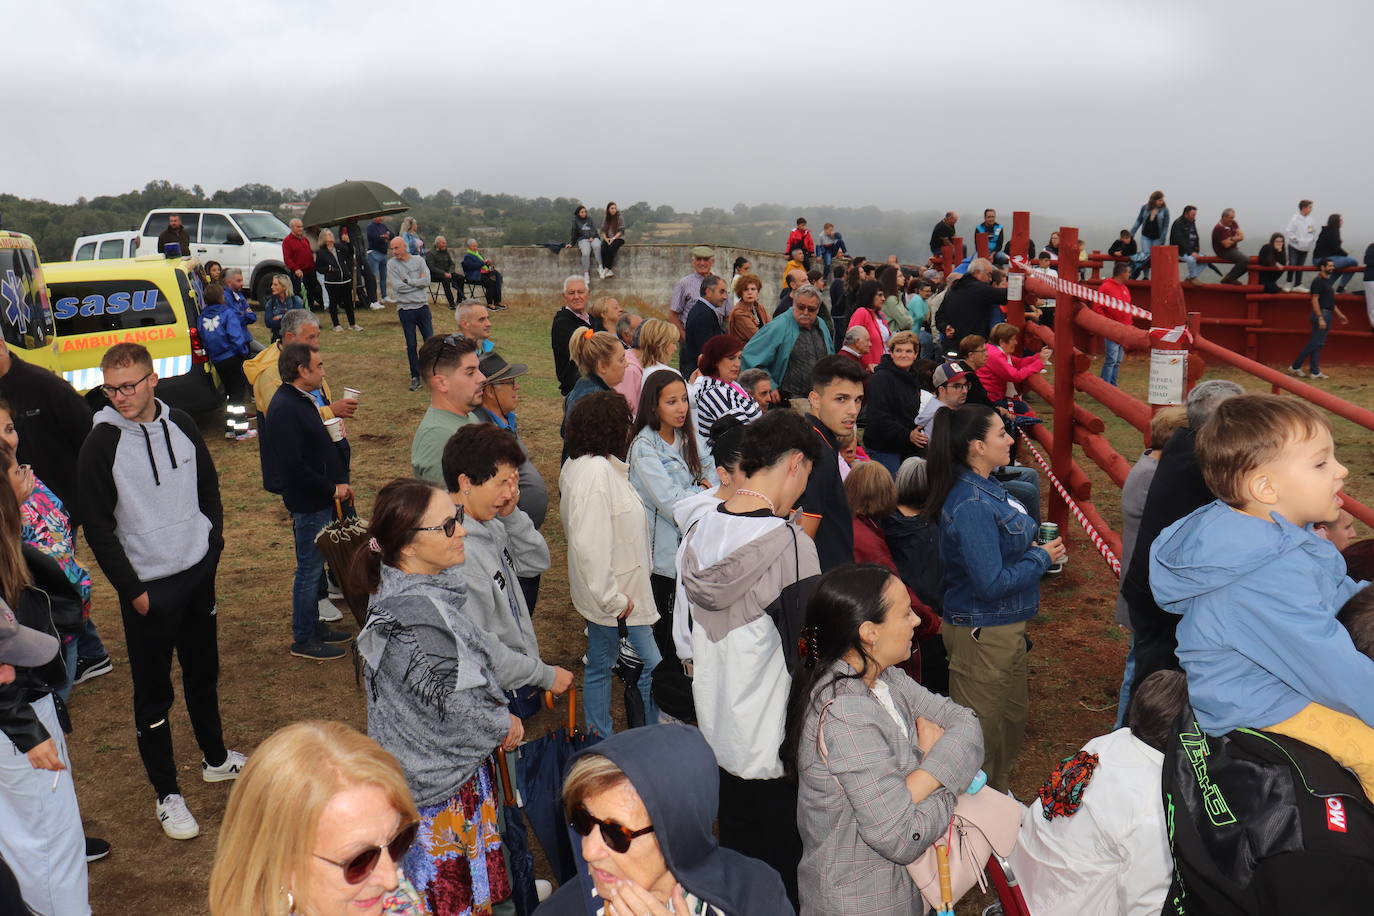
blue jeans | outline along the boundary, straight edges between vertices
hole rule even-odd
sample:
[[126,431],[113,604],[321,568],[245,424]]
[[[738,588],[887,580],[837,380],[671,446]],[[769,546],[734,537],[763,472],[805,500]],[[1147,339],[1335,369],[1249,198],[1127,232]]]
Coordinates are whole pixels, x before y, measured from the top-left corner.
[[1325,342],[1334,317],[1334,311],[1322,310],[1322,317],[1325,321],[1325,327],[1319,327],[1316,314],[1310,316],[1311,332],[1308,342],[1291,365],[1292,369],[1296,370],[1300,369],[1305,359],[1310,359],[1310,370],[1313,375],[1320,373],[1319,360],[1320,352]]
[[[584,714],[588,731],[606,737],[614,732],[611,712],[611,686],[616,677],[610,672],[618,654],[619,638],[617,628],[588,622],[588,659],[584,674]],[[645,664],[639,682],[639,688],[644,700],[647,724],[658,724],[659,712],[651,693],[652,672],[662,659],[654,639],[651,625],[627,626],[629,641]]]
[[292,634],[294,643],[305,643],[316,639],[320,633],[319,600],[327,596],[327,584],[324,570],[325,560],[315,543],[315,536],[333,520],[333,508],[313,512],[291,513],[294,535],[296,566],[292,592]]
[[[998,479],[1008,494],[1023,504],[1030,516],[1038,522],[1040,518],[1040,489],[1039,474],[1034,468],[1014,465],[997,469]],[[1015,475],[1009,479],[1002,480],[1002,475]]]
[[881,451],[872,448],[866,450],[870,459],[882,465],[890,471],[895,478],[903,459],[900,454]]
[[1124,354],[1124,346],[1110,339],[1104,340],[1105,350],[1105,360],[1101,373],[1101,378],[1113,385],[1117,384],[1120,365]]
[[1187,275],[1188,279],[1195,279],[1202,274],[1205,265],[1199,263],[1196,256],[1190,254],[1188,255],[1182,255],[1180,260],[1187,264]]
[[[1336,270],[1340,270],[1358,266],[1359,262],[1354,258],[1347,256],[1330,256],[1323,259],[1332,261]],[[1357,274],[1353,272],[1340,274],[1336,287],[1338,291],[1344,291]]]
[[432,316],[428,304],[415,308],[399,308],[397,312],[406,341],[406,351],[411,378],[416,378],[420,376],[417,354],[417,328],[420,333],[420,344],[433,336]]
[[923,359],[934,359],[936,355],[936,343],[930,331],[923,327],[917,330],[917,334],[920,344],[920,351],[919,356]]
[[83,629],[73,637],[64,638],[61,649],[67,673],[67,681],[63,688],[57,691],[60,698],[65,702],[69,697],[73,687],[78,660],[82,658],[99,659],[107,657],[108,653],[101,640],[93,622],[88,618],[83,621]]
[[1131,685],[1134,678],[1136,658],[1134,634],[1132,635],[1130,647],[1126,658],[1122,684],[1119,696],[1118,710],[1114,728],[1119,729],[1125,724],[1124,720],[1128,710],[1131,698]]
[[380,298],[385,298],[387,293],[387,253],[370,250],[367,253],[367,265],[375,277]]

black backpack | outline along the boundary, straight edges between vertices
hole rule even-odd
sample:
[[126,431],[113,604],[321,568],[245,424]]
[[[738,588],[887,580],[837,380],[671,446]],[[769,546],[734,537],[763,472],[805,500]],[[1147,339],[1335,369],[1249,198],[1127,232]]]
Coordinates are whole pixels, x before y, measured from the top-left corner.
[[1217,739],[1204,734],[1189,709],[1180,721],[1166,751],[1162,780],[1163,796],[1175,871],[1163,911],[1164,916],[1260,916],[1299,913],[1350,914],[1374,912],[1374,809],[1356,778],[1323,752],[1284,736],[1242,728]]

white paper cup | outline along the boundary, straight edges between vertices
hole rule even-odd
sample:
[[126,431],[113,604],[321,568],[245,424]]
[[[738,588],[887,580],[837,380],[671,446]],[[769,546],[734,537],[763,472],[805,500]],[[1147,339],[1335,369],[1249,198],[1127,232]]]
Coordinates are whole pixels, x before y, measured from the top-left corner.
[[337,442],[341,441],[344,437],[343,423],[340,418],[336,417],[328,420],[324,421],[324,426],[332,441]]
[[360,399],[361,393],[359,389],[351,387],[344,387],[343,390],[344,398],[356,400]]

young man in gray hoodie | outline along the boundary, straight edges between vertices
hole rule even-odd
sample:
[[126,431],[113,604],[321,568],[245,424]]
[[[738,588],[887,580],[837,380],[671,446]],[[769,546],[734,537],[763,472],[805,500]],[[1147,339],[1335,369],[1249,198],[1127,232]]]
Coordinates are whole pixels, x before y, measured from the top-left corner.
[[175,839],[191,839],[200,831],[179,789],[168,714],[174,698],[170,662],[174,649],[181,665],[185,704],[202,755],[202,777],[207,783],[236,779],[247,758],[224,746],[218,705],[215,576],[223,545],[223,516],[215,466],[192,418],[155,398],[157,378],[149,352],[140,344],[122,343],[111,347],[101,359],[102,389],[112,404],[95,414],[94,427],[81,448],[78,464],[85,503],[87,538],[101,568],[119,596],[134,691],[134,708],[139,751],[157,796],[156,812],[165,833]]

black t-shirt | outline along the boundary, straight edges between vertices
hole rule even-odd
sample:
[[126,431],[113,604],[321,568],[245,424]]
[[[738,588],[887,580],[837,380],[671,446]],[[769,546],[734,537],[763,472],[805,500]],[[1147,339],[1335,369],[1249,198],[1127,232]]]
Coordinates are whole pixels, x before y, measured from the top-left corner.
[[824,573],[841,565],[854,562],[853,517],[839,472],[837,442],[835,435],[815,417],[807,415],[806,419],[816,434],[824,440],[823,457],[814,465],[801,499],[801,507],[804,515],[821,518],[815,538],[820,568]]
[[1322,312],[1333,311],[1336,305],[1334,285],[1330,279],[1317,276],[1311,283],[1311,294],[1318,297],[1319,307]]

